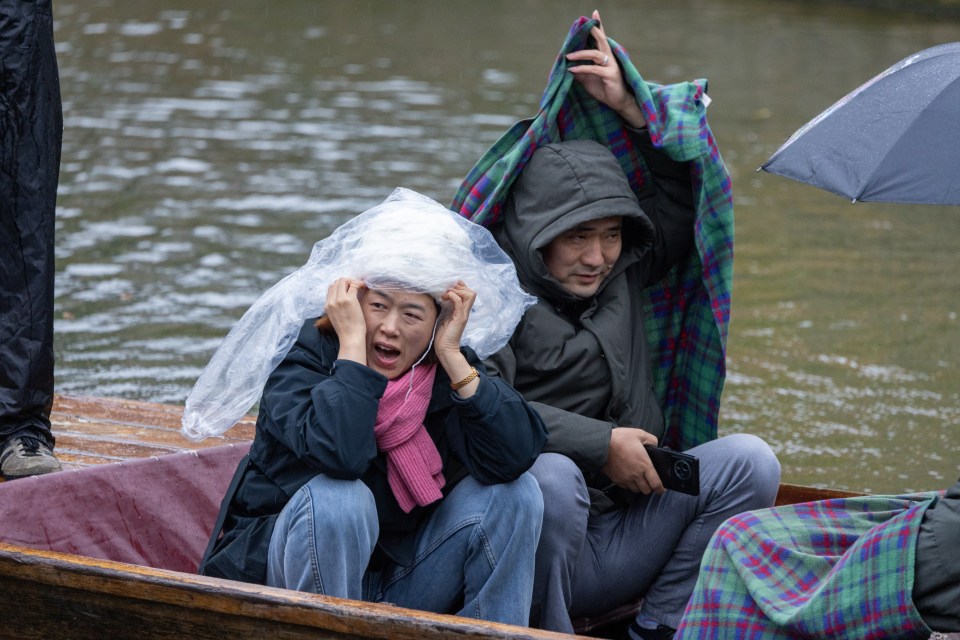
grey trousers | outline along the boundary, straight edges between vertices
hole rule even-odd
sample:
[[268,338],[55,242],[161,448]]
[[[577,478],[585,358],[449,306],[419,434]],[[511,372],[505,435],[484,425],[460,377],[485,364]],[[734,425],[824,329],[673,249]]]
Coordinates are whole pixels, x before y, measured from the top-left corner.
[[915,576],[913,595],[914,603],[927,626],[936,631],[947,632],[960,632],[960,482],[958,482],[926,512],[922,521],[916,547]]
[[571,617],[595,616],[644,595],[644,602],[640,615],[672,627],[677,627],[698,576],[701,559],[714,530],[727,518],[745,511],[773,506],[780,481],[780,464],[767,443],[751,435],[731,435],[687,451],[700,459],[701,491],[697,498],[667,490],[663,495],[638,496],[631,506],[591,516],[589,497],[582,473],[573,461],[561,454],[547,453],[540,455],[530,472],[539,482],[544,499],[544,521],[536,559],[531,626],[572,634]]

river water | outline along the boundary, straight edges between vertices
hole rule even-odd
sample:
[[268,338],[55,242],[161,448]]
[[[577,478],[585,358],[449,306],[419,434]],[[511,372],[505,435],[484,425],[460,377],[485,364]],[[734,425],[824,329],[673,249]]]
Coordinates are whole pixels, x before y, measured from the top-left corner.
[[[413,188],[446,203],[475,161],[514,121],[533,114],[553,60],[573,20],[595,8],[564,0],[471,1],[265,0],[58,0],[53,8],[66,121],[57,222],[56,383],[58,393],[119,397],[181,404],[224,335],[261,292],[305,262],[313,245],[346,219],[378,202],[397,186]],[[773,0],[642,1],[598,3],[609,34],[625,46],[644,77],[660,83],[709,78],[711,123],[734,180],[737,226],[734,300],[720,432],[753,431],[771,442],[782,460],[786,481],[877,492],[940,489],[956,480],[960,458],[960,283],[957,279],[960,210],[941,207],[858,204],[755,170],[794,130],[854,87],[914,51],[960,38],[956,21]]]

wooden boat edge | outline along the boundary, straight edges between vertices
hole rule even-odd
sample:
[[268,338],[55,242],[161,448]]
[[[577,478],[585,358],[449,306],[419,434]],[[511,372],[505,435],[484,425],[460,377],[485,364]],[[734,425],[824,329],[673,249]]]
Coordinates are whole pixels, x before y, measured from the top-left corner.
[[[569,637],[561,634],[453,616],[424,612],[383,604],[361,602],[242,583],[222,579],[16,546],[0,542],[0,582],[3,594],[1,609],[5,629],[23,628],[26,623],[36,630],[37,621],[26,610],[41,611],[50,624],[69,622],[72,638],[109,637],[109,627],[128,623],[119,618],[106,623],[104,612],[130,611],[139,626],[137,637],[170,637],[172,632],[205,638],[196,630],[198,616],[209,620],[209,637],[224,637],[225,624],[231,629],[230,637],[355,638],[412,640],[493,638],[524,638],[544,640]],[[90,620],[66,612],[87,611]],[[58,615],[49,615],[54,602]]]
[[[125,617],[148,622],[150,628],[164,631],[154,636],[147,633],[141,637],[168,637],[173,633],[195,637],[224,637],[218,633],[226,626],[234,637],[263,637],[264,629],[270,629],[269,637],[347,638],[417,640],[460,638],[525,638],[547,640],[568,635],[406,609],[390,605],[352,601],[107,560],[66,553],[42,550],[0,542],[0,614],[14,629],[21,610],[49,611],[51,607],[68,612],[54,620],[23,620],[28,627],[49,629],[49,638],[57,635],[56,625],[69,624],[71,637],[105,638],[102,622],[85,628],[86,617],[102,620],[109,615],[122,625]],[[781,483],[777,504],[861,495],[857,493]],[[580,633],[607,627],[635,614],[637,603],[630,603],[592,619],[576,621]],[[36,602],[37,606],[21,607],[18,603]]]
[[[114,616],[117,635],[126,635],[123,620],[149,621],[148,627],[158,629],[157,634],[142,637],[172,637],[171,633],[189,637],[264,637],[395,638],[417,640],[437,638],[553,638],[570,636],[394,607],[299,593],[144,566],[0,543],[0,616],[9,628],[44,629],[44,637],[107,637],[105,621]],[[252,439],[254,418],[249,415],[223,437],[197,443],[185,440],[179,432],[180,406],[117,399],[57,396],[52,417],[55,433],[62,434],[65,458],[73,470],[118,461],[118,452],[128,461],[160,453],[193,451],[220,444],[246,444]],[[862,495],[852,492],[781,483],[776,504]],[[578,630],[587,631],[627,617],[637,607],[634,602],[592,619],[579,621]]]
[[819,488],[811,486],[787,483],[781,483],[779,487],[776,503],[777,506],[822,500],[854,497],[866,495],[865,493],[844,490],[834,489]]

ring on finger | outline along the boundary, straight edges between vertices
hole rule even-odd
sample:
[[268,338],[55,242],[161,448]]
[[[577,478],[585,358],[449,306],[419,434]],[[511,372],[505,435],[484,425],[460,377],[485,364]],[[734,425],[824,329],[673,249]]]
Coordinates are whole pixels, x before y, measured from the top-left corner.
[[602,61],[598,64],[601,66],[606,66],[609,60],[609,55],[605,54],[604,55]]

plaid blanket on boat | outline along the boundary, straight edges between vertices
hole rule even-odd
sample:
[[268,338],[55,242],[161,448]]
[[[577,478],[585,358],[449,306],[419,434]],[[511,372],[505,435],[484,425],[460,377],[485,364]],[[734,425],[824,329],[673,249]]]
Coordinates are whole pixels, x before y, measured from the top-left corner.
[[725,522],[714,534],[701,565],[700,576],[675,638],[682,640],[706,639],[843,638],[866,640],[885,638],[928,638],[931,633],[912,603],[916,541],[922,516],[936,498],[936,493],[899,497],[863,497],[812,502],[744,513]]
[[[695,251],[688,262],[675,268],[664,281],[644,292],[647,302],[646,329],[655,363],[655,385],[667,425],[665,443],[674,448],[686,449],[716,438],[720,398],[725,376],[725,352],[731,300],[733,247],[733,208],[730,178],[705,117],[707,81],[662,85],[645,82],[633,65],[624,49],[610,38],[609,43],[645,115],[653,143],[677,161],[690,161],[696,206]],[[589,32],[595,21],[582,16],[572,27],[556,59],[536,117],[516,123],[474,166],[459,189],[450,208],[473,221],[489,227],[499,219],[510,186],[537,147],[560,140],[590,138],[607,145],[618,159],[633,188],[638,191],[651,177],[622,120],[611,110],[588,95],[567,71],[566,53],[586,48]]]

